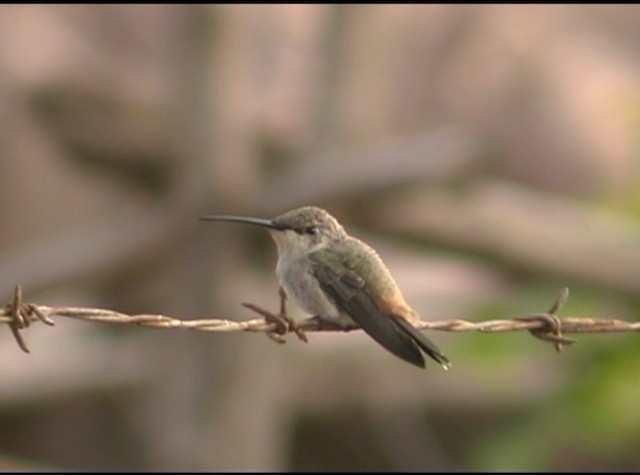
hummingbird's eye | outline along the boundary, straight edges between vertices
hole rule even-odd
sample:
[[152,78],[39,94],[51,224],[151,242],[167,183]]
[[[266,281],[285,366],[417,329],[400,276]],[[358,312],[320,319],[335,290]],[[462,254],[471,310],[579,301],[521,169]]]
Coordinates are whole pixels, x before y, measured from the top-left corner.
[[318,228],[315,226],[312,226],[305,228],[304,232],[305,234],[314,235],[318,234]]

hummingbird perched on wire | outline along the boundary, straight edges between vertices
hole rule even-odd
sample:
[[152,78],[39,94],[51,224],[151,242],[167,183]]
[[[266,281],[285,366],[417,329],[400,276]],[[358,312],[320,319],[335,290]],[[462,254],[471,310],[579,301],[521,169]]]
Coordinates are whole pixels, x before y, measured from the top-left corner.
[[398,357],[421,368],[426,367],[423,352],[447,369],[450,363],[446,356],[420,331],[412,325],[419,322],[420,318],[407,303],[386,266],[375,250],[360,240],[349,235],[335,218],[322,208],[306,206],[282,214],[272,219],[238,216],[216,215],[202,216],[201,220],[214,221],[230,221],[257,225],[268,229],[277,246],[278,256],[276,272],[281,288],[287,292],[281,295],[283,303],[288,292],[300,307],[315,319],[343,328],[353,328],[354,322],[379,344]]

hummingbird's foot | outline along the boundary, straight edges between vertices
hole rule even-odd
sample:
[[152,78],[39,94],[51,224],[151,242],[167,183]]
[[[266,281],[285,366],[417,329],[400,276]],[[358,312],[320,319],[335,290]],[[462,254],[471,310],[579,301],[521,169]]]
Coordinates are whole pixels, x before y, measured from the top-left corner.
[[287,333],[289,329],[289,325],[287,321],[279,315],[276,315],[254,304],[248,303],[243,303],[242,305],[263,316],[266,322],[274,325],[276,329],[266,332],[267,336],[278,343],[282,344],[287,343],[283,335]]
[[[299,340],[304,341],[302,342],[308,343],[308,340],[304,331],[292,318],[285,314],[282,314],[275,316],[278,319],[284,324],[285,328],[285,332],[290,331],[295,333]],[[282,338],[278,333],[277,337]]]
[[300,340],[308,344],[308,340],[304,332],[292,318],[287,315],[286,308],[286,304],[288,296],[284,287],[280,286],[278,292],[280,299],[280,312],[278,317],[284,320],[288,327],[287,330],[289,331],[293,331]]
[[290,331],[295,332],[298,338],[306,343],[308,340],[304,332],[292,318],[287,315],[286,310],[287,293],[281,286],[279,290],[280,302],[280,310],[278,315],[263,309],[255,304],[243,303],[244,306],[263,316],[267,323],[274,324],[276,329],[266,332],[267,336],[278,343],[282,344],[286,342],[284,335]]

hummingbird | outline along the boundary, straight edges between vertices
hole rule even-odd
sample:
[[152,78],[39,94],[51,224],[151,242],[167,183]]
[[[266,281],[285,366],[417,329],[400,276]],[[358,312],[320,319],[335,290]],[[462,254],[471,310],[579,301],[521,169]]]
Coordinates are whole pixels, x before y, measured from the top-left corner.
[[289,293],[298,305],[315,319],[346,329],[357,325],[379,344],[398,357],[421,368],[426,368],[424,353],[447,369],[450,364],[448,358],[413,324],[421,321],[419,315],[409,306],[387,267],[374,249],[362,241],[348,234],[340,223],[324,209],[313,206],[304,206],[287,212],[272,219],[225,215],[210,215],[199,218],[206,221],[229,221],[261,226],[269,231],[277,247],[278,256],[276,272],[281,288],[285,290],[284,299]]

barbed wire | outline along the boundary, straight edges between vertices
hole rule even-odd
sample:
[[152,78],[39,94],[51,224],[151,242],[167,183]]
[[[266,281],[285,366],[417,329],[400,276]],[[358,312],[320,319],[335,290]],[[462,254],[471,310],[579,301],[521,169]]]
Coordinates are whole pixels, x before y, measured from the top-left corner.
[[[21,331],[38,321],[48,325],[54,325],[53,316],[71,318],[93,322],[134,325],[159,329],[184,329],[217,332],[233,332],[237,331],[262,332],[279,343],[284,343],[283,335],[289,332],[295,332],[300,340],[307,341],[304,332],[334,331],[349,331],[359,329],[358,325],[348,326],[340,326],[314,316],[295,324],[286,314],[286,293],[280,292],[281,301],[279,314],[274,314],[254,304],[243,303],[244,306],[264,317],[250,320],[206,319],[184,320],[160,314],[138,314],[132,315],[107,309],[74,307],[54,307],[23,302],[22,289],[18,284],[15,289],[12,301],[0,309],[0,324],[8,324],[20,348],[25,352],[30,353]],[[503,332],[528,331],[536,338],[553,343],[557,351],[561,351],[563,345],[574,345],[576,341],[562,336],[568,333],[598,333],[640,331],[640,322],[632,322],[616,319],[603,319],[587,317],[568,317],[560,318],[556,315],[568,298],[569,292],[568,288],[563,288],[555,301],[547,312],[518,316],[508,319],[498,319],[480,322],[473,322],[457,319],[430,321],[421,321],[415,325],[417,329],[457,332],[475,331],[488,333]]]

